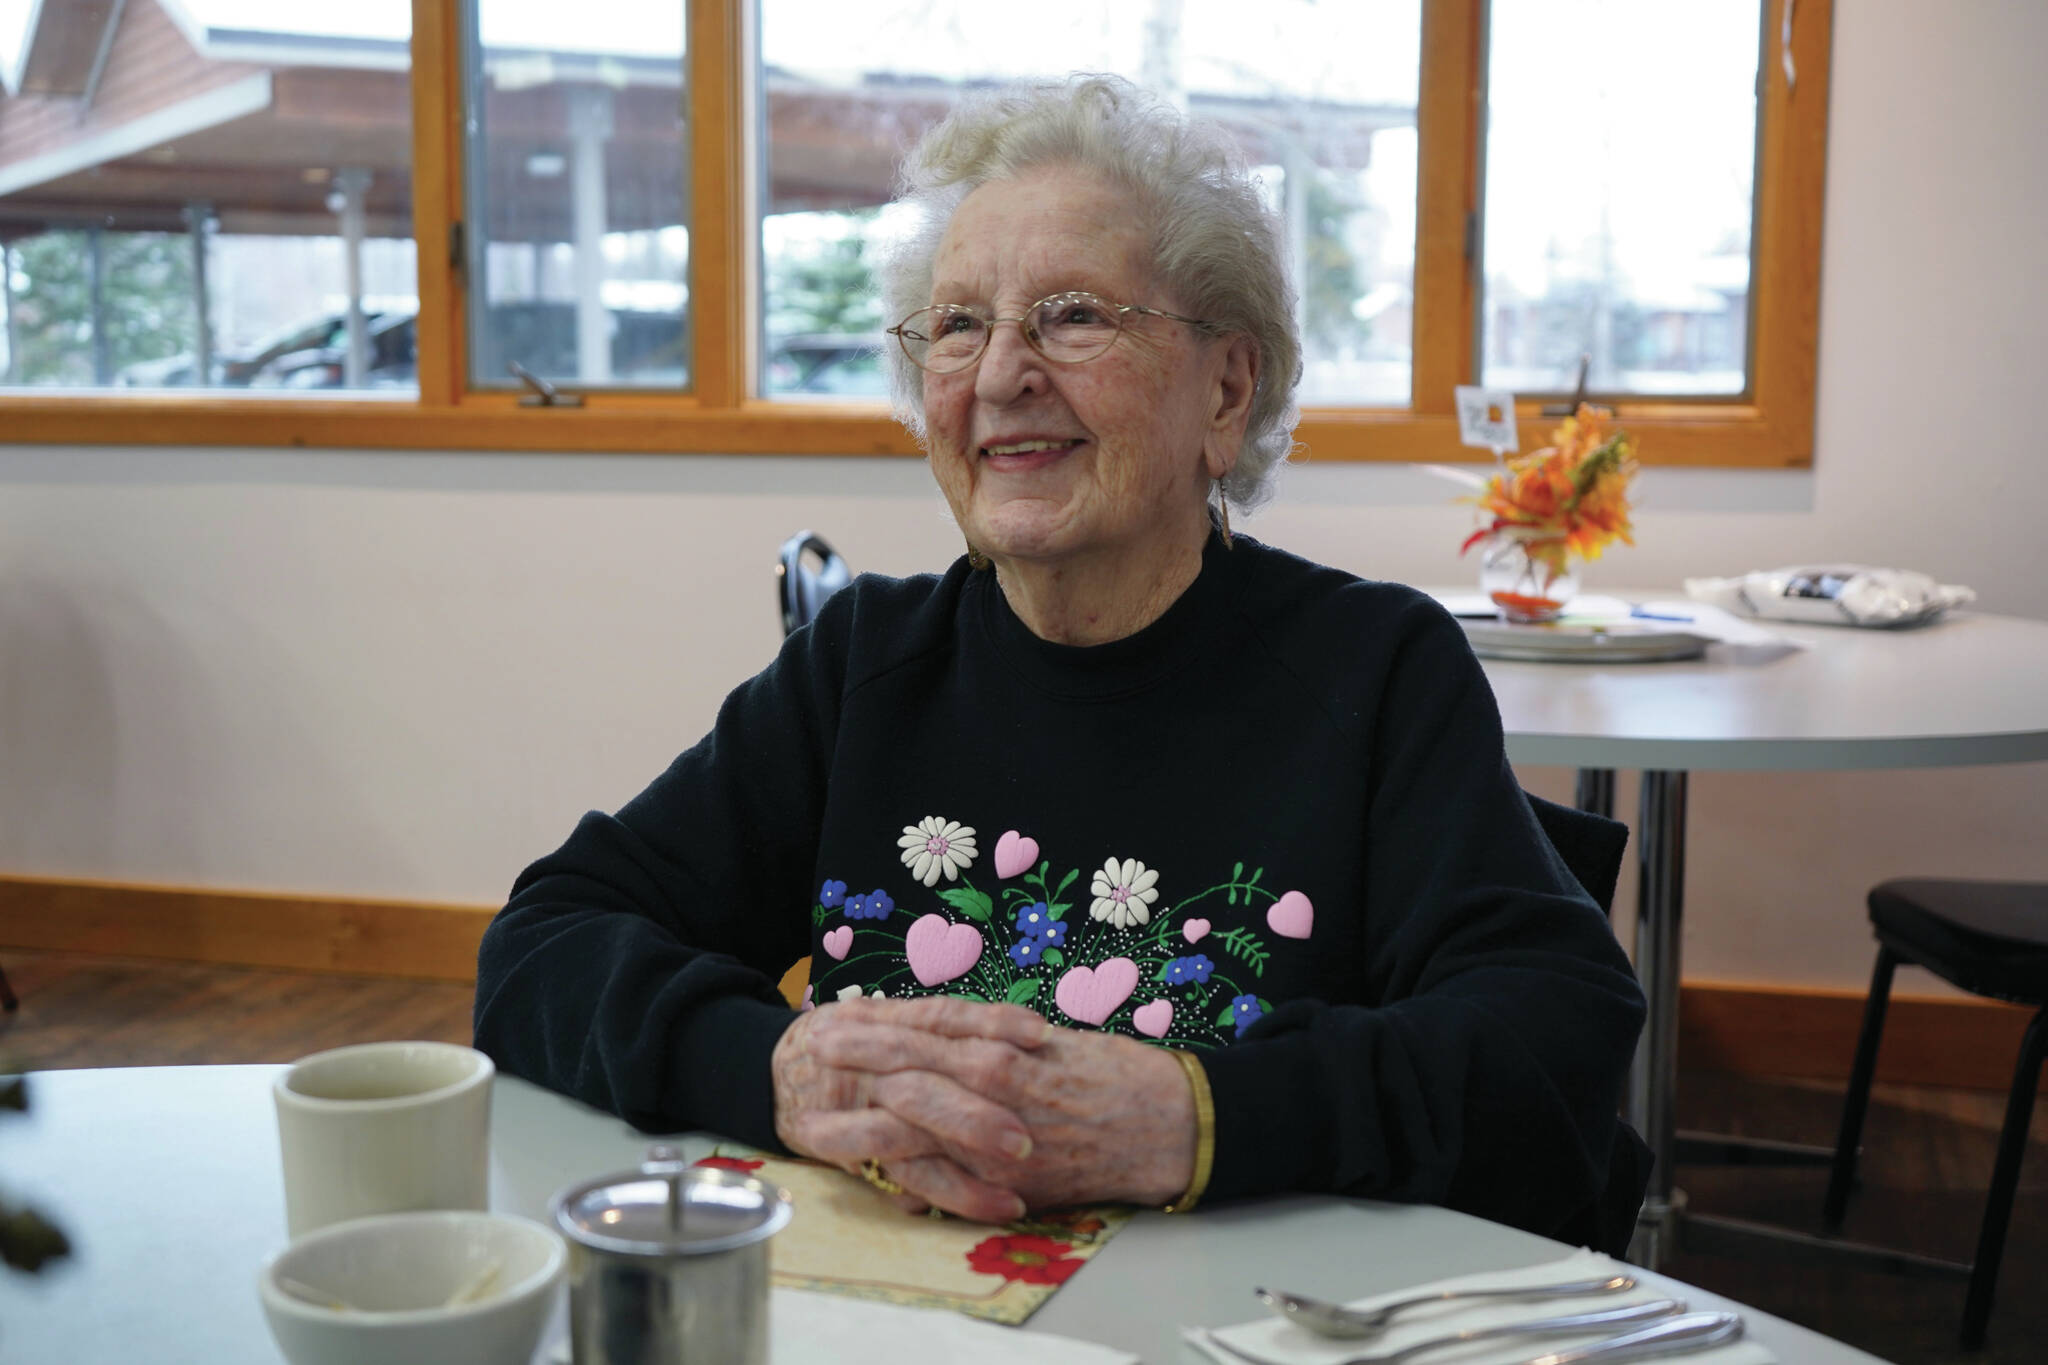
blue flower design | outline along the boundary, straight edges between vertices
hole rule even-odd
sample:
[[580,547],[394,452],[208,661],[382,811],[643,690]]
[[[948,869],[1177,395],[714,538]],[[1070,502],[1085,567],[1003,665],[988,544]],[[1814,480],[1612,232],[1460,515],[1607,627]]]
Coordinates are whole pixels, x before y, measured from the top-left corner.
[[1023,938],[1014,943],[1008,953],[1019,968],[1029,968],[1039,964],[1044,946],[1040,940],[1032,938]]
[[895,901],[884,891],[878,889],[864,895],[856,895],[846,898],[844,914],[848,920],[864,919],[879,920],[886,919],[895,909]]
[[1045,948],[1060,947],[1064,945],[1069,927],[1064,921],[1048,920],[1038,940],[1041,946]]
[[1203,953],[1171,959],[1166,967],[1166,979],[1169,984],[1206,984],[1216,965]]
[[1021,933],[1035,939],[1042,938],[1047,927],[1058,922],[1051,920],[1046,902],[1038,901],[1027,905],[1018,910],[1015,919],[1015,928]]
[[846,883],[840,880],[828,879],[823,882],[819,895],[819,902],[822,907],[829,909],[839,907],[845,899]]
[[1236,1036],[1241,1037],[1253,1023],[1261,1017],[1264,1012],[1257,995],[1245,994],[1233,998],[1232,1003]]

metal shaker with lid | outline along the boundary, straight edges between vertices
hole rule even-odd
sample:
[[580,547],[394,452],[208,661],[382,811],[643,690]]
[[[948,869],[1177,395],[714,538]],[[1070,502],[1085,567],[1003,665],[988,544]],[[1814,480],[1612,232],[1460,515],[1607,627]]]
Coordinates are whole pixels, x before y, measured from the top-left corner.
[[786,1193],[751,1176],[728,1170],[687,1165],[673,1148],[656,1146],[639,1169],[614,1174],[562,1190],[550,1204],[553,1222],[569,1241],[570,1333],[574,1365],[767,1365],[769,1354],[770,1239],[792,1216]]

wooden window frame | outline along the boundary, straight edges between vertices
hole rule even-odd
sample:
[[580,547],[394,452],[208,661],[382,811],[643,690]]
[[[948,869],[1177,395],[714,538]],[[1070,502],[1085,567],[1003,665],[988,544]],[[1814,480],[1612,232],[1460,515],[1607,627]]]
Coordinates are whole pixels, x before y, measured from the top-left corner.
[[[104,390],[59,394],[0,393],[0,441],[12,443],[373,448],[640,453],[916,455],[904,430],[876,404],[793,402],[751,397],[757,344],[754,156],[744,137],[756,125],[751,67],[755,0],[691,0],[688,22],[687,90],[693,203],[689,264],[695,387],[689,395],[593,391],[582,408],[520,407],[516,393],[468,389],[464,351],[465,280],[445,245],[463,213],[460,0],[413,0],[414,215],[419,295],[417,399],[252,399],[209,393],[132,395]],[[1652,464],[1716,467],[1810,467],[1812,462],[1832,0],[1798,0],[1791,47],[1797,87],[1789,86],[1777,45],[1785,0],[1767,0],[1753,246],[1750,390],[1735,400],[1623,400],[1616,406]],[[1461,458],[1451,395],[1476,370],[1479,279],[1471,246],[1479,207],[1486,0],[1424,0],[1418,120],[1420,146],[1411,407],[1305,409],[1297,434],[1309,461],[1438,461]],[[1531,440],[1549,427],[1535,399],[1517,406]]]

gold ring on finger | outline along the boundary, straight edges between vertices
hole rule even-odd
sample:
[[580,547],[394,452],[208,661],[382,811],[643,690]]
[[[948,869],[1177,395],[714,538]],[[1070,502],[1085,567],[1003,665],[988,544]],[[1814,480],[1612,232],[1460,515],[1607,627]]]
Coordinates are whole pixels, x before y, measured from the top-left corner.
[[886,1194],[899,1195],[905,1192],[904,1187],[888,1177],[883,1167],[872,1157],[861,1162],[860,1173],[866,1182]]

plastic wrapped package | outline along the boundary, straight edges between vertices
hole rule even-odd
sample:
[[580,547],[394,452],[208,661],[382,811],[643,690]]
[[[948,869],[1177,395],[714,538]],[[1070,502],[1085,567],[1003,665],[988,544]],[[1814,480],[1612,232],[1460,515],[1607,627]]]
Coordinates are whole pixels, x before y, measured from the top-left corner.
[[1808,565],[1750,572],[1733,578],[1692,578],[1684,581],[1688,597],[1742,615],[1806,623],[1883,627],[1911,625],[1930,620],[1945,610],[1974,601],[1976,593],[1968,587],[1940,584],[1926,574],[1908,570],[1854,565]]

